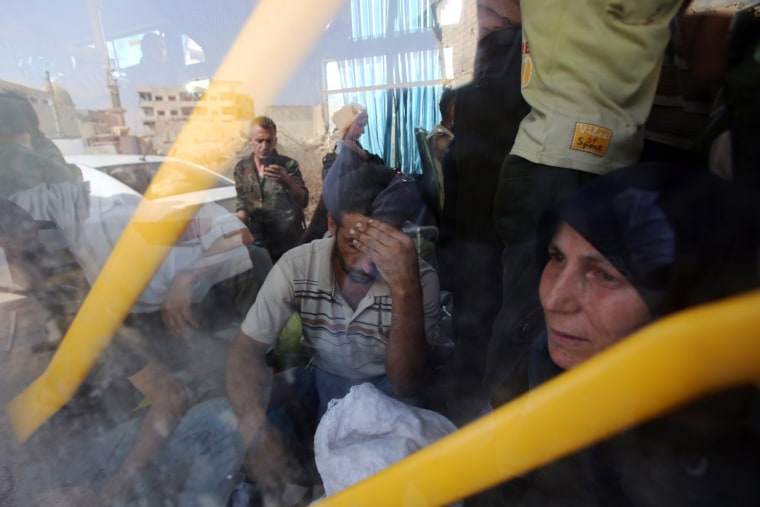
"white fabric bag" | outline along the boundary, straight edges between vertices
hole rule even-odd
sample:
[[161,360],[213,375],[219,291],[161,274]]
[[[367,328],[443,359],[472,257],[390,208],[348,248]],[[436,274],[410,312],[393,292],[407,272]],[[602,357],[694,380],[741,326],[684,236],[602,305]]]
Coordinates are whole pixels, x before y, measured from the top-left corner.
[[456,431],[455,425],[444,416],[432,411],[411,406],[386,395],[369,382],[353,387],[344,398],[331,400],[315,434],[315,454],[316,464],[323,481],[326,495],[330,496],[384,469],[450,433]]

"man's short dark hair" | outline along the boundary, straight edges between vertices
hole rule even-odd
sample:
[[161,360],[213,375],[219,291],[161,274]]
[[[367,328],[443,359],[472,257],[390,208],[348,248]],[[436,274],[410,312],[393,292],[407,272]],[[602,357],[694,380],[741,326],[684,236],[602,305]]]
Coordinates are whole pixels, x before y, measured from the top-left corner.
[[374,200],[385,189],[396,176],[395,171],[385,166],[369,162],[365,162],[356,168],[342,173],[341,177],[326,181],[328,188],[323,189],[323,194],[327,208],[336,224],[341,226],[343,215],[347,213],[357,213],[369,216],[372,212]]
[[456,98],[456,93],[453,89],[449,88],[444,88],[441,97],[439,101],[439,108],[441,115],[441,117],[445,119],[449,117],[450,108]]
[[251,123],[251,127],[258,125],[261,128],[265,130],[269,130],[276,134],[277,130],[276,124],[270,117],[264,116],[257,116],[252,119]]

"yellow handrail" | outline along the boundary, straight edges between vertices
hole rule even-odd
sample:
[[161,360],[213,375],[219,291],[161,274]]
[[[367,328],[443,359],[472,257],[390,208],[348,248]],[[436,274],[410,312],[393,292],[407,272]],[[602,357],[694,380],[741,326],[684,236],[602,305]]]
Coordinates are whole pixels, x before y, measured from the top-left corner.
[[421,506],[429,507],[445,505],[497,484],[601,440],[684,403],[723,388],[760,382],[760,290],[702,307],[692,309],[658,321],[597,356],[401,462],[366,480],[319,503],[319,507],[356,506]]
[[[196,212],[192,207],[173,212],[171,219],[156,223],[154,217],[166,213],[160,202],[144,198],[93,286],[45,372],[6,406],[15,436],[23,442],[72,397],[168,253],[168,247],[144,249],[146,234],[163,244],[174,244]],[[256,89],[256,96],[265,103],[271,101],[310,50],[329,20],[345,0],[293,0],[288,4],[287,24],[284,28],[282,4],[277,0],[260,0],[216,73],[215,80],[241,82],[244,90]],[[179,136],[177,145],[190,147],[209,130],[206,122],[205,129],[192,117]],[[155,188],[171,188],[173,175],[161,168],[145,194],[156,198]],[[190,183],[198,190],[212,188],[213,179],[198,172],[193,182],[183,181],[183,185]],[[210,89],[213,94],[213,80]]]

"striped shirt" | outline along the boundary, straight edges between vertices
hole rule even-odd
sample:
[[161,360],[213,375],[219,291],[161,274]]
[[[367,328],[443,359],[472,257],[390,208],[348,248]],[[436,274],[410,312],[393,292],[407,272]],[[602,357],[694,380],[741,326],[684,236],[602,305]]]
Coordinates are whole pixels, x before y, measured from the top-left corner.
[[[316,366],[332,374],[354,379],[370,378],[385,374],[385,353],[390,334],[392,302],[390,288],[378,277],[354,311],[341,295],[336,283],[332,267],[332,253],[335,242],[334,237],[311,242],[288,251],[271,270],[241,328],[246,335],[264,344],[274,344],[280,332],[294,311],[301,315],[304,343],[312,354],[313,361]],[[429,265],[420,260],[420,278],[423,294],[423,309],[425,317],[425,330],[428,343],[434,343],[438,338],[439,286],[437,274]]]

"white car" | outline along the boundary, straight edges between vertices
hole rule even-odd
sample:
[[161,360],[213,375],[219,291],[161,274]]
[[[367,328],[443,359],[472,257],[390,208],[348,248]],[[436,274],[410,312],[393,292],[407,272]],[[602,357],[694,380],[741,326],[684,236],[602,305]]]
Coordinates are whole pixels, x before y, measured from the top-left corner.
[[[125,190],[123,185],[143,196],[162,163],[169,172],[169,179],[154,188],[152,193],[161,195],[161,200],[176,200],[178,206],[184,206],[214,202],[234,213],[236,194],[233,180],[194,163],[175,158],[152,155],[73,155],[65,157],[67,162],[75,164],[82,169],[83,176],[86,181],[97,180],[97,185],[92,185],[94,191],[108,193],[133,193]],[[208,190],[192,190],[199,178],[210,179],[211,185]],[[111,178],[99,178],[92,174],[92,170],[108,175]]]

